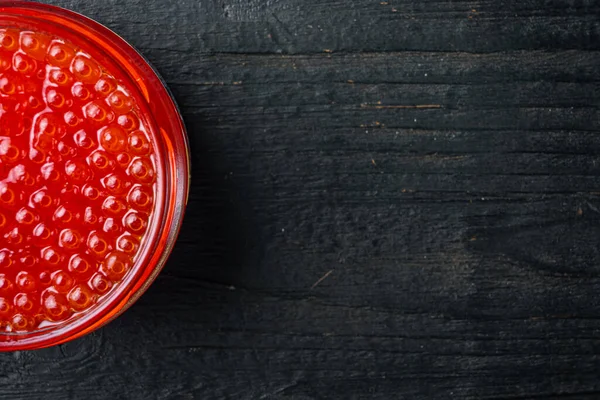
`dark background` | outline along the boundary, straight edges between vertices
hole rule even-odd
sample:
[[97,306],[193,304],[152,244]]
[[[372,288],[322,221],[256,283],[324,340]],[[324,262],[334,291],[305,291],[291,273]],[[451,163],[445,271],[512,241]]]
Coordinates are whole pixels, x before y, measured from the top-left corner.
[[82,339],[49,350],[0,354],[0,398],[10,400],[266,399],[271,400],[347,399],[596,399],[600,397],[600,180],[600,2],[592,0],[499,1],[361,0],[103,0],[56,0],[47,2],[80,12],[110,27],[142,51],[164,76],[183,111],[192,147],[193,179],[188,212],[178,244],[161,276],[142,299],[114,323]]

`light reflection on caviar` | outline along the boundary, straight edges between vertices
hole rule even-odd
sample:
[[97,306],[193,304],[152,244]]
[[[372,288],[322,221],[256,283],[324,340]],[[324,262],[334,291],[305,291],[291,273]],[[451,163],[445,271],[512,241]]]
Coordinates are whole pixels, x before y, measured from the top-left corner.
[[0,328],[6,332],[30,332],[50,323],[65,322],[97,304],[126,277],[133,267],[154,207],[156,174],[154,148],[143,120],[125,85],[89,55],[58,37],[17,29],[0,29]]

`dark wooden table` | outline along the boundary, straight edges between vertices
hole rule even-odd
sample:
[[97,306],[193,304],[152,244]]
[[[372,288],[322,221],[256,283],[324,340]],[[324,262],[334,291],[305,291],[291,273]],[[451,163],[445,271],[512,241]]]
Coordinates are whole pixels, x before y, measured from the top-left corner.
[[48,350],[0,354],[0,398],[41,400],[266,399],[277,400],[340,399],[596,399],[600,397],[600,81],[600,2],[593,0],[432,1],[428,0],[103,0],[56,0],[48,2],[81,12],[110,27],[140,49],[162,73],[183,110],[192,146],[193,180],[189,209],[179,242],[160,278],[135,306],[110,325],[78,341]]

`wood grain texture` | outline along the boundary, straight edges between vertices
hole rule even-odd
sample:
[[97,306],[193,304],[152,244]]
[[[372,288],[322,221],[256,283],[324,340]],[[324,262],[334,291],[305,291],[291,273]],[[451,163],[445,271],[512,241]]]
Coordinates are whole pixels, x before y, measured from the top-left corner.
[[112,28],[144,53],[164,76],[183,110],[192,146],[193,180],[189,209],[178,244],[163,273],[145,296],[116,322],[82,339],[53,349],[0,355],[0,399],[248,399],[290,400],[331,399],[593,399],[600,397],[600,162],[600,3],[593,0],[418,1],[414,0],[183,0],[171,2],[156,0],[55,0],[47,2],[81,12]]

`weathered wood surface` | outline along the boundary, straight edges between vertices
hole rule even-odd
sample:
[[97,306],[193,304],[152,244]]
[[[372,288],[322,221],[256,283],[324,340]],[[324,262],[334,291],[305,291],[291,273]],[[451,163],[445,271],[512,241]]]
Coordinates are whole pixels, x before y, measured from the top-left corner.
[[0,399],[262,399],[285,400],[332,399],[461,399],[600,398],[600,128],[600,3],[593,0],[419,1],[317,0],[112,0],[106,1],[54,0],[50,2],[85,14],[109,26],[141,50],[164,76],[183,110],[192,146],[194,176],[189,209],[180,240],[163,274],[140,302],[108,327],[73,343],[41,351],[0,355]]

